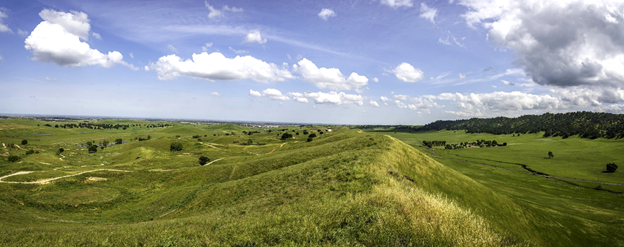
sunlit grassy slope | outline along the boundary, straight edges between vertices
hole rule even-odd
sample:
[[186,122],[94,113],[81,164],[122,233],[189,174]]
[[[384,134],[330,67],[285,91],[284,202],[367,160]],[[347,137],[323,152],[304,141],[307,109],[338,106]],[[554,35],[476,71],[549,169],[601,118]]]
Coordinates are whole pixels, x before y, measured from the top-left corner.
[[[20,163],[10,163],[4,157],[0,161],[0,176],[20,171],[35,171],[30,174],[8,177],[3,181],[33,181],[98,169],[113,169],[122,171],[101,170],[61,179],[45,184],[0,184],[0,243],[11,246],[121,245],[362,245],[403,246],[407,245],[486,246],[517,245],[564,245],[569,243],[553,243],[542,236],[540,217],[503,195],[441,164],[392,137],[339,128],[327,133],[325,127],[308,128],[309,132],[326,131],[310,143],[302,134],[285,141],[277,139],[283,131],[266,132],[245,136],[239,133],[255,129],[228,125],[224,127],[184,125],[158,129],[99,130],[82,135],[80,130],[66,130],[36,126],[36,121],[6,120],[1,127],[0,141],[18,143],[24,136],[45,132],[54,134],[39,136],[25,147],[41,150],[39,154],[26,155]],[[129,143],[112,146],[91,155],[75,144],[98,138],[111,140],[118,136],[128,139]],[[200,167],[196,162],[200,155],[206,155],[216,162]],[[184,151],[169,152],[169,144],[175,141],[184,143]],[[61,158],[53,152],[60,146],[68,149]],[[153,136],[149,141],[132,141],[134,136]],[[297,128],[286,131],[293,134],[305,130]],[[238,145],[251,139],[254,145]],[[19,154],[25,150],[2,150]],[[201,135],[200,141],[190,135]]]

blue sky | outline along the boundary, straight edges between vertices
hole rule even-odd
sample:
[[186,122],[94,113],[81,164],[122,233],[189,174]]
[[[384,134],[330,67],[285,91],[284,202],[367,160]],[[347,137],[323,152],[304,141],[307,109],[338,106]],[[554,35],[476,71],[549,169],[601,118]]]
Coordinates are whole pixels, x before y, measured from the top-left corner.
[[302,122],[350,124],[423,124],[440,119],[505,116],[586,110],[617,113],[624,113],[624,4],[619,1],[528,0],[518,3],[495,0],[414,1],[406,0],[351,1],[5,1],[0,6],[0,114],[44,114],[258,121]]

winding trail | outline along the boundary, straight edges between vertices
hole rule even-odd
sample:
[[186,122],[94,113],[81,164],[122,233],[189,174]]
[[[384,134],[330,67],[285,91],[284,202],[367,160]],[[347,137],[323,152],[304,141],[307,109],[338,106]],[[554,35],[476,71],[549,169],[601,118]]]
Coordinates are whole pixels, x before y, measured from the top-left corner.
[[95,169],[97,170],[86,171],[74,174],[58,177],[43,180],[39,181],[27,182],[19,182],[5,181],[1,181],[4,179],[12,176],[28,174],[33,173],[33,171],[24,171],[18,172],[0,177],[0,183],[24,184],[43,184],[52,181],[60,179],[79,175],[92,172],[101,171],[105,171],[126,172],[134,172],[132,171],[123,170],[109,169]]
[[217,159],[208,163],[202,166],[207,166],[215,162],[222,160],[224,158],[220,158],[218,159]]
[[[422,142],[419,138],[415,137],[418,142],[426,148],[434,155],[441,158],[454,160],[480,165],[506,170],[514,172],[522,173],[530,175],[540,176],[546,178],[551,178],[555,179],[573,181],[590,183],[607,185],[620,186],[624,186],[624,184],[604,182],[595,181],[564,177],[554,176],[535,171],[527,166],[528,165],[512,163],[513,164],[521,166],[528,171],[521,171],[503,167],[487,164],[472,161],[461,159],[449,157],[442,156],[438,154],[430,148],[422,143]],[[504,162],[507,163],[509,162]]]

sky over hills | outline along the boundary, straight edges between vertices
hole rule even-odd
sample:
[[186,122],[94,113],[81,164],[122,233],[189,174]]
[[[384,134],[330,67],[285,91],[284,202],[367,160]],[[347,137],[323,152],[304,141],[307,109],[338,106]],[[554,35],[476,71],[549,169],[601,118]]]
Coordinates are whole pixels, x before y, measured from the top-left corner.
[[422,124],[440,119],[521,115],[585,110],[624,113],[624,3],[620,1],[558,1],[536,0],[521,1],[473,0],[427,1],[395,0],[365,1],[76,1],[43,1],[4,1],[0,6],[0,113],[87,115],[299,122],[314,122],[356,124]]

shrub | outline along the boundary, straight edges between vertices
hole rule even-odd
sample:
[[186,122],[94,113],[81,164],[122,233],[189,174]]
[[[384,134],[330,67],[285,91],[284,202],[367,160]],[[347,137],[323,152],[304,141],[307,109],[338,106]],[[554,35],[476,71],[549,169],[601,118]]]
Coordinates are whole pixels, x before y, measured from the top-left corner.
[[16,155],[11,155],[8,157],[8,161],[11,162],[16,162],[22,159],[20,158],[22,157],[20,157]]
[[90,147],[89,145],[88,152],[91,153],[96,153],[97,151],[97,146],[95,145],[91,145]]
[[284,133],[281,137],[282,141],[283,140],[287,139],[292,138],[292,134],[288,133]]
[[616,171],[618,167],[615,163],[608,163],[606,166],[608,172],[612,172],[611,173]]
[[308,137],[307,140],[307,142],[311,142],[313,139],[313,137]]
[[317,137],[317,135],[313,133],[308,136],[311,137],[314,138],[312,137]]
[[200,165],[204,165],[210,161],[210,159],[209,158],[205,156],[201,156],[199,159],[199,163]]
[[182,151],[183,149],[183,144],[179,142],[175,142],[171,143],[170,147],[170,151]]
[[122,144],[123,143],[122,138],[117,138],[116,140],[115,138],[115,143],[118,144]]
[[27,145],[28,143],[28,141],[26,140],[22,140],[21,144],[23,145]]
[[34,154],[36,152],[32,149],[31,149],[27,151],[26,150],[26,155]]

